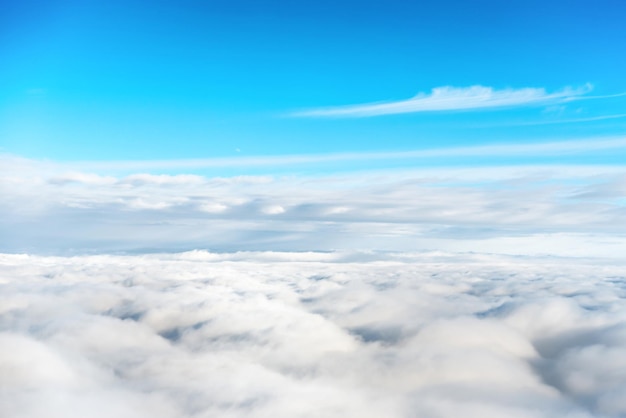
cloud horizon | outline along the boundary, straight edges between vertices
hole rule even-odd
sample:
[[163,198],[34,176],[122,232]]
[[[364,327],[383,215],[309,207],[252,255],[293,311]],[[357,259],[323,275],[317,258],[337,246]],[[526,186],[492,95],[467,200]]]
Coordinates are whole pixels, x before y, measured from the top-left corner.
[[[513,254],[541,254],[619,257],[626,251],[626,212],[623,202],[626,172],[622,166],[564,165],[507,165],[491,167],[445,167],[355,171],[320,174],[284,174],[242,175],[227,177],[193,174],[168,174],[137,171],[122,174],[100,173],[96,170],[77,170],[75,166],[25,160],[7,160],[0,172],[0,191],[4,197],[0,205],[0,234],[8,238],[0,242],[0,251],[57,254],[77,253],[175,251],[205,248],[223,251],[250,250],[331,250],[342,249],[483,251]],[[563,144],[536,144],[514,148],[505,148],[506,152],[538,151],[563,153]],[[567,144],[574,152],[585,152],[591,146],[610,148],[625,141],[619,139],[602,143],[581,142]],[[498,154],[503,150],[495,146],[491,151]],[[469,155],[481,155],[475,149]]]

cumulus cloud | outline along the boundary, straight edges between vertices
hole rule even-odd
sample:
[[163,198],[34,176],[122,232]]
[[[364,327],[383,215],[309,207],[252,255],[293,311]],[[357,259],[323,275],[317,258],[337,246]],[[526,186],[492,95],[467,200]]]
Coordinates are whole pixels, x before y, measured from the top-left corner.
[[434,88],[430,93],[420,93],[412,98],[405,100],[332,107],[301,111],[291,114],[298,117],[366,117],[382,115],[407,113],[495,108],[522,106],[535,106],[566,102],[576,100],[592,90],[592,86],[588,84],[580,88],[567,87],[557,92],[549,93],[544,88],[526,88],[514,89],[510,88],[499,90],[493,88],[478,85],[467,87],[460,87],[446,86]]
[[626,272],[624,264],[577,259],[539,258],[444,253],[264,252],[215,253],[196,251],[184,253],[125,256],[50,257],[0,254],[0,415],[18,418],[59,417],[321,417],[580,417],[625,415],[626,359]]

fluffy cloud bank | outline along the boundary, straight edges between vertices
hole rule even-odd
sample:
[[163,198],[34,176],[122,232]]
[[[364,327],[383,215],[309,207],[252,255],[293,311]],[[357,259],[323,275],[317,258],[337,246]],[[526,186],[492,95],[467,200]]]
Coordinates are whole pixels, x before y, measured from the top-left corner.
[[192,417],[552,417],[617,417],[626,415],[626,266],[581,260],[470,255],[384,253],[244,253],[218,254],[196,251],[169,255],[52,257],[0,255],[0,415],[14,418],[131,417],[171,418]]

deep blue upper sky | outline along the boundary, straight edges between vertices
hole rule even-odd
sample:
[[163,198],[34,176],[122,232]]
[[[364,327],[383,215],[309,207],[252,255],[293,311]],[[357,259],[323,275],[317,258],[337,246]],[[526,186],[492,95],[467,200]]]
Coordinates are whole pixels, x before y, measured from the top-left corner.
[[[338,116],[303,116],[297,112],[322,108],[409,99],[419,93],[428,96],[433,88],[449,86],[461,89],[479,85],[509,92],[528,87],[544,89],[547,96],[568,87],[579,90],[575,97],[605,96],[626,92],[626,4],[620,0],[503,1],[499,0],[418,2],[398,1],[137,1],[6,1],[0,2],[0,151],[27,157],[66,160],[156,159],[420,149],[482,144],[602,138],[621,135],[626,127],[626,97],[573,100],[569,97],[485,108],[431,110],[394,114]],[[599,162],[616,162],[615,155]]]

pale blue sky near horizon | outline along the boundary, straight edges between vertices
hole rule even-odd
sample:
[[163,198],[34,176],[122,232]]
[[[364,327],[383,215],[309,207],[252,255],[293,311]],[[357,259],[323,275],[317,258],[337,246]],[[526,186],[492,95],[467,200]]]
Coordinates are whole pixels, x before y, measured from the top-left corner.
[[[2,2],[0,9],[0,153],[28,158],[64,161],[154,160],[406,151],[565,141],[600,141],[623,136],[626,121],[626,70],[623,48],[626,43],[626,5],[619,1],[444,1],[440,2],[372,1],[190,1],[41,1],[27,0],[23,2]],[[626,149],[623,143],[611,148],[571,153],[500,155],[497,160],[472,158],[473,165],[555,163],[588,164],[624,164]],[[459,164],[458,158],[423,158],[420,164]],[[396,166],[401,159],[391,159],[377,165]]]

